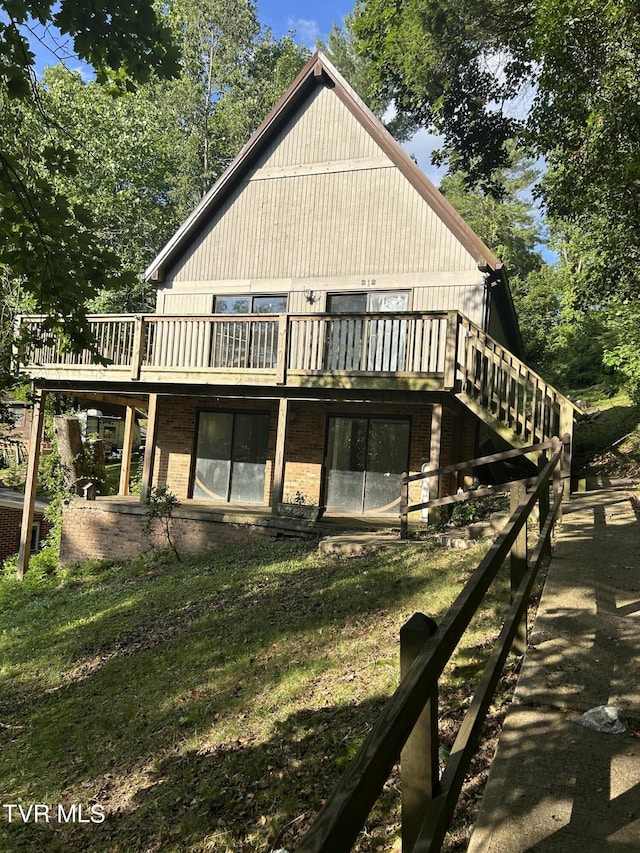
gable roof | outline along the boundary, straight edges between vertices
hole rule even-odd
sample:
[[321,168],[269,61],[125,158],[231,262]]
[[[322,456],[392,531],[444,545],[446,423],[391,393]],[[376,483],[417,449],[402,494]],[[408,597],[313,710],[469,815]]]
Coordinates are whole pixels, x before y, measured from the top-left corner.
[[253,167],[270,142],[295,112],[299,110],[319,85],[330,87],[346,107],[466,250],[478,263],[481,268],[487,271],[500,269],[501,263],[401,147],[325,56],[317,51],[302,70],[296,79],[237,156],[145,271],[144,280],[162,281],[166,270],[187,248],[203,224],[219,207]]

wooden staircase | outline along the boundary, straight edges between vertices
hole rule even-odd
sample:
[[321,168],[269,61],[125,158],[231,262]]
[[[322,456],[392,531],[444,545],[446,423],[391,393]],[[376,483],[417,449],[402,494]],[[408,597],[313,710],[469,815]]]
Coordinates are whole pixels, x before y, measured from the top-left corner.
[[[532,370],[521,360],[466,318],[457,313],[449,316],[449,323],[455,323],[455,352],[450,346],[447,362],[445,385],[457,398],[492,430],[514,448],[522,447],[548,441],[554,436],[572,438],[575,407],[569,400]],[[449,333],[453,341],[453,331],[449,329]]]

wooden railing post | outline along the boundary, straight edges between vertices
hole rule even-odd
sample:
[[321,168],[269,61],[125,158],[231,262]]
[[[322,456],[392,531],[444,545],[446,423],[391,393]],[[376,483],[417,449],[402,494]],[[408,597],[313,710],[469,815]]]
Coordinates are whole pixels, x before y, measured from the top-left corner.
[[[510,579],[511,601],[513,602],[527,569],[527,526],[525,522],[518,534],[510,550]],[[518,655],[524,654],[526,647],[527,613],[526,607],[524,614],[513,642],[513,652]],[[521,504],[526,502],[526,485],[517,482],[510,491],[510,512],[512,517]]]
[[[402,839],[402,853],[411,853],[417,839],[430,803],[438,792],[439,779],[438,702],[438,688],[436,682],[432,693],[401,752]],[[405,678],[414,661],[423,648],[425,643],[436,631],[437,625],[434,620],[421,613],[415,613],[400,629],[401,681]]]
[[288,340],[288,315],[284,314],[279,314],[278,333],[277,362],[277,372],[276,383],[279,385],[285,385],[287,376]]
[[408,538],[408,515],[407,511],[408,503],[409,485],[406,479],[408,475],[405,471],[401,476],[400,499],[400,538],[404,540]]
[[144,315],[136,315],[131,363],[131,380],[139,380],[143,358],[144,350],[144,342],[146,327],[146,321]]
[[447,315],[447,322],[445,352],[444,379],[444,390],[451,390],[455,387],[457,370],[457,353],[458,339],[459,317],[459,313],[450,311]]
[[[571,432],[567,432],[562,435],[563,450],[561,462],[561,476],[565,479],[565,483],[563,499],[566,503],[570,498],[571,488],[572,447],[573,420],[571,419],[570,424]],[[565,419],[565,426],[567,425]]]
[[[550,507],[549,496],[549,482],[546,489],[541,492],[538,505],[539,511],[539,529],[542,532],[548,516]],[[548,462],[548,455],[543,451],[538,458],[538,469],[539,475],[544,469]],[[543,554],[550,555],[550,541],[543,546]]]

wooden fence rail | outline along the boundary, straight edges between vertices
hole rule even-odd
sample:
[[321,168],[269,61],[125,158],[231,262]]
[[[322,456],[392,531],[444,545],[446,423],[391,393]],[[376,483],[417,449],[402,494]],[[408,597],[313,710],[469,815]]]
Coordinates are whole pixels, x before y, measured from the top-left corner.
[[[480,498],[510,491],[516,482],[522,482],[526,487],[535,483],[536,477],[484,487],[457,491],[455,495],[450,495],[414,504],[409,504],[409,483],[422,482],[451,473],[470,471],[479,466],[540,454],[554,446],[554,438],[537,444],[488,455],[411,475],[403,474],[401,478],[400,513],[401,539],[408,538],[408,518],[410,513],[425,509],[440,507],[476,498]],[[561,468],[562,476],[566,478],[570,477],[571,455],[571,435],[565,434],[562,443],[563,451]]]
[[[555,437],[551,450],[551,458],[543,464],[532,490],[514,510],[507,524],[438,626],[421,617],[423,636],[417,639],[415,622],[402,630],[411,636],[405,646],[402,681],[384,708],[362,746],[297,849],[297,853],[347,853],[352,847],[395,764],[402,755],[402,802],[409,812],[403,816],[403,853],[436,853],[440,848],[479,739],[481,728],[509,651],[525,620],[529,596],[562,504],[562,443]],[[512,602],[509,612],[461,726],[442,775],[439,771],[436,721],[439,678],[505,560],[515,549],[517,559],[512,560]],[[539,502],[541,527],[539,537],[531,556],[527,556],[526,526],[536,502]],[[416,761],[410,759],[406,749],[413,750],[417,743],[421,752]],[[554,504],[549,509],[549,490],[553,486]],[[408,666],[407,655],[413,660]]]

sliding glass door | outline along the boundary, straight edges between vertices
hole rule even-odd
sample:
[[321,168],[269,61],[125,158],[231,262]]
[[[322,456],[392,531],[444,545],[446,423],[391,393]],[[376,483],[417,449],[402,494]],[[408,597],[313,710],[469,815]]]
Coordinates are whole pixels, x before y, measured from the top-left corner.
[[358,514],[397,514],[399,510],[400,484],[401,474],[408,470],[410,424],[408,420],[377,418],[330,417],[329,422],[326,467],[326,505],[328,510]]
[[221,412],[201,412],[199,416],[195,468],[193,482],[193,498],[238,503],[264,503],[266,465],[268,446],[269,413]]

